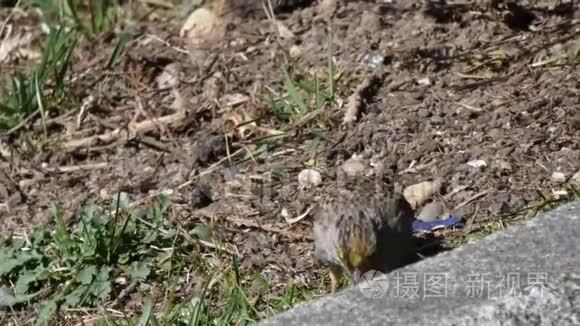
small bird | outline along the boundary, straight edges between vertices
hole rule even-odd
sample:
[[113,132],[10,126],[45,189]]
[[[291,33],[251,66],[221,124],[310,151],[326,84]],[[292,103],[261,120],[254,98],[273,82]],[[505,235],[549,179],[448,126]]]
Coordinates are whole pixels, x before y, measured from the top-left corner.
[[364,273],[374,270],[386,273],[410,263],[417,257],[415,253],[415,242],[412,234],[413,210],[401,192],[395,189],[383,190],[380,184],[373,179],[361,176],[354,178],[348,178],[341,184],[323,190],[314,215],[314,223],[313,227],[314,237],[315,256],[318,262],[329,269],[331,282],[331,293],[335,293],[338,287],[339,278],[341,274],[346,274],[354,284],[359,283]]

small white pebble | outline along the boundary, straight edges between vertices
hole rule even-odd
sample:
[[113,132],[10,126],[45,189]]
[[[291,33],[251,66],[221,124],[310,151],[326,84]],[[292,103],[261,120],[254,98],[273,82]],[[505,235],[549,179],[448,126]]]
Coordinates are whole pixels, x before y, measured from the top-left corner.
[[477,168],[482,167],[486,167],[487,165],[486,161],[482,160],[473,160],[466,163],[466,164],[472,167]]
[[568,196],[568,192],[565,190],[554,190],[552,193],[553,197],[554,195],[555,199],[557,199]]
[[289,53],[292,58],[297,58],[302,56],[303,52],[302,48],[296,45],[290,46]]
[[580,185],[580,170],[574,174],[571,178],[571,180],[572,182]]
[[290,216],[290,215],[287,209],[285,208],[283,208],[280,213],[282,217],[286,220],[291,217]]
[[555,182],[564,182],[566,179],[566,175],[564,173],[557,171],[551,175],[551,179]]
[[119,285],[126,285],[127,283],[127,278],[123,277],[118,277],[114,279],[114,282]]
[[502,160],[498,160],[497,163],[498,167],[502,170],[512,170],[512,166],[508,161]]
[[368,168],[368,165],[366,161],[361,159],[350,159],[346,161],[345,161],[342,166],[342,170],[349,176],[353,177],[356,176],[360,176],[364,175]]
[[418,80],[417,81],[417,82],[419,85],[430,86],[431,84],[430,78],[426,77]]
[[305,169],[300,172],[298,176],[298,181],[301,186],[305,188],[315,187],[315,186],[319,185],[322,181],[322,177],[320,172],[314,169]]

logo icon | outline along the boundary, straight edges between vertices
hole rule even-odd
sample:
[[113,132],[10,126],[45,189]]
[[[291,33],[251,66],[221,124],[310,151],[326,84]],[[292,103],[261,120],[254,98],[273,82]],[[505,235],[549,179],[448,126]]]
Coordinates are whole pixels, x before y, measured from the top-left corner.
[[359,288],[362,294],[366,297],[372,299],[379,299],[385,296],[388,290],[389,285],[388,279],[384,277],[383,278],[384,274],[382,272],[374,270],[369,270],[361,276],[361,279],[359,284]]

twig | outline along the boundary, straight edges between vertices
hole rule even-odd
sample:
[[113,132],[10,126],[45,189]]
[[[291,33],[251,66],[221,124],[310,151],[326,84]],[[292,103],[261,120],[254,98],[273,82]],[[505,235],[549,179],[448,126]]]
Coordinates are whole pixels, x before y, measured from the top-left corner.
[[[176,159],[180,159],[184,161],[188,161],[188,157],[181,152],[178,152],[172,149],[166,148],[164,147],[163,143],[155,141],[152,137],[145,137],[144,141],[148,141],[150,145],[154,146],[158,146],[163,149],[168,150]],[[165,134],[174,147],[178,147],[177,143],[173,134],[167,129],[165,125],[157,123],[157,127],[161,133]],[[139,96],[136,94],[136,106],[139,111],[144,116],[151,121],[156,122],[155,118],[148,113],[145,109]],[[180,96],[178,90],[174,89],[175,96]],[[183,112],[182,110],[177,112]]]
[[305,125],[310,121],[317,117],[320,114],[325,112],[326,102],[325,104],[321,106],[321,107],[302,116],[299,120],[295,122],[288,128],[284,131],[288,131],[295,128],[299,128]]
[[458,210],[458,209],[463,207],[476,200],[486,195],[494,189],[491,188],[476,194],[469,198],[463,202],[457,205],[454,209],[454,210]]
[[456,104],[464,108],[475,112],[479,112],[484,111],[480,108],[476,107],[466,104],[458,102]]
[[187,240],[193,243],[198,243],[203,246],[208,248],[213,249],[224,252],[232,256],[236,256],[240,257],[240,253],[236,249],[235,251],[227,248],[225,246],[217,244],[214,242],[207,241],[200,239],[195,239],[190,236],[185,230],[181,229],[180,230],[181,232],[184,237]]
[[140,282],[132,281],[127,287],[123,289],[120,293],[111,304],[110,307],[113,308],[118,305],[121,301],[135,289],[139,283]]
[[40,110],[41,109],[37,109],[27,117],[20,122],[12,128],[5,133],[4,132],[4,136],[8,136],[14,133],[23,127],[29,122],[33,119],[39,114],[41,113]]
[[239,226],[248,227],[262,230],[267,232],[279,234],[288,239],[294,241],[296,240],[301,241],[312,241],[313,237],[308,234],[300,234],[295,232],[289,231],[286,227],[274,224],[262,224],[252,220],[243,219],[238,217],[232,216],[226,216],[225,219],[228,222],[235,224]]
[[12,17],[14,14],[14,13],[18,8],[21,2],[21,0],[18,0],[11,11],[10,12],[7,16],[5,20],[3,22],[1,27],[0,28],[0,37],[3,33],[5,28],[8,23],[8,22]]
[[536,68],[552,64],[563,58],[563,57],[554,56],[534,63],[528,65],[528,67],[532,68]]
[[465,230],[466,228],[468,234],[469,233],[474,229],[473,225],[477,217],[477,215],[479,212],[480,207],[479,204],[477,204],[474,212],[470,218],[467,221],[465,225]]
[[167,41],[162,39],[156,35],[147,33],[149,34],[144,34],[147,36],[157,41],[162,43],[166,46],[171,48],[177,52],[184,54],[190,54],[189,51],[185,50],[185,49],[174,46]]
[[310,206],[304,213],[294,218],[290,218],[284,217],[287,223],[290,225],[294,224],[300,221],[306,217],[311,211],[314,207],[315,206]]
[[83,100],[79,112],[77,116],[77,129],[80,129],[83,122],[89,112],[89,110],[93,107],[96,100],[96,98],[91,94]]
[[444,195],[445,198],[449,198],[451,197],[455,194],[458,193],[463,190],[467,189],[470,186],[460,186],[454,189],[450,192]]
[[99,311],[101,315],[97,316],[91,316],[84,319],[80,322],[74,325],[77,326],[84,326],[88,324],[93,324],[92,322],[103,319],[106,313],[111,313],[120,318],[127,316],[120,311],[109,308],[105,308],[100,306],[97,308],[69,308],[64,311],[67,312],[83,312],[87,314],[94,311],[94,312]]
[[280,37],[283,39],[291,39],[295,37],[294,33],[287,27],[275,18],[274,11],[271,0],[267,0],[262,2],[262,7],[265,14],[270,22],[276,26],[279,38]]
[[156,120],[156,118],[150,115],[145,109],[142,102],[140,97],[136,95],[135,101],[137,110],[149,121],[152,121],[161,132],[167,135],[169,135],[169,131],[167,129],[165,125],[159,124]]
[[169,148],[163,143],[158,141],[151,137],[145,137],[147,136],[143,137],[137,137],[136,140],[138,142],[160,151],[172,154],[175,154],[174,151]]
[[165,126],[170,125],[176,128],[186,125],[188,123],[187,114],[183,112],[179,112],[168,115],[152,120],[147,120],[137,123],[131,123],[125,128],[118,128],[110,132],[85,138],[70,141],[64,144],[64,150],[68,152],[74,151],[80,148],[90,147],[98,143],[104,143],[106,144],[118,141],[123,143],[133,139],[139,134],[143,134],[153,130],[154,130],[158,123]]
[[92,170],[105,168],[109,165],[108,164],[107,162],[101,162],[97,163],[93,163],[77,165],[67,166],[54,167],[54,168],[43,166],[42,169],[48,172],[59,173],[67,173],[81,171]]
[[460,77],[466,79],[484,80],[488,80],[494,78],[494,76],[488,75],[474,75],[459,73],[455,73]]
[[363,99],[369,94],[366,94],[373,84],[374,83],[378,82],[379,78],[374,72],[373,74],[365,78],[361,84],[357,87],[353,94],[349,97],[348,102],[343,120],[343,124],[350,124],[356,121],[358,118],[361,108],[363,104]]
[[433,161],[425,164],[419,165],[415,167],[415,165],[416,161],[413,161],[409,167],[397,173],[400,175],[408,173],[413,173],[423,169],[431,166],[435,164],[437,162]]
[[134,140],[151,148],[156,149],[162,152],[162,154],[168,153],[172,155],[176,160],[184,162],[188,162],[190,158],[181,151],[178,151],[174,149],[169,145],[155,139],[151,137],[144,136],[142,137],[138,137]]
[[231,166],[232,163],[230,151],[230,148],[228,140],[228,137],[225,133],[224,136],[224,141],[226,149],[227,158]]
[[139,0],[145,4],[163,8],[166,9],[173,9],[174,7],[174,5],[172,3],[159,0]]

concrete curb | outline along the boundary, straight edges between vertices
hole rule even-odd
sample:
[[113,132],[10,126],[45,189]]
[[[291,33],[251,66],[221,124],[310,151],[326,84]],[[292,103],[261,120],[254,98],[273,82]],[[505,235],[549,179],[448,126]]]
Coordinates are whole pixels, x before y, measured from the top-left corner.
[[301,305],[257,324],[262,326],[275,325],[416,325],[580,325],[580,200],[540,215],[524,224],[496,233],[476,242],[426,260],[340,292],[333,297],[327,297]]

